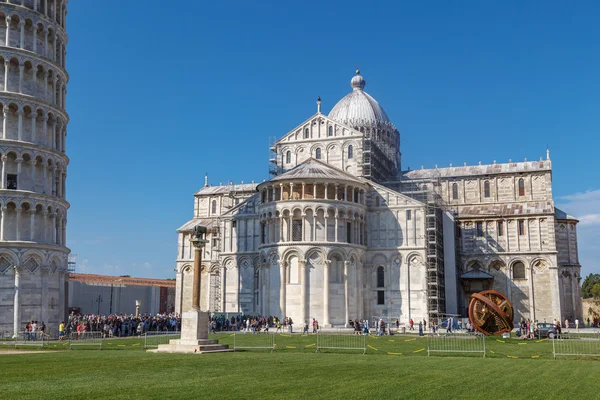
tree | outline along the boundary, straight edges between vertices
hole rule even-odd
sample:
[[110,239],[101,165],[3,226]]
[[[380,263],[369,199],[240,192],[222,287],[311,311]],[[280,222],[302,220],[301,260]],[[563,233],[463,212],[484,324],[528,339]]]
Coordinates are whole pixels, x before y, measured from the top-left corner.
[[598,283],[600,283],[600,274],[589,274],[584,280],[582,286],[582,297],[585,298],[589,298],[593,297],[592,288]]
[[595,300],[596,299],[600,299],[600,282],[595,284],[594,285],[591,290],[591,293]]

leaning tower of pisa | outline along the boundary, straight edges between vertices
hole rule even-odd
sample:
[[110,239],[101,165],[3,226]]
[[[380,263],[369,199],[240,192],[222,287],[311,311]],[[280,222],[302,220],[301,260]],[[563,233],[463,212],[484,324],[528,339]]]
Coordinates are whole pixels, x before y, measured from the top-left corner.
[[68,0],[7,0],[0,2],[0,72],[0,112],[1,122],[0,155],[1,159],[0,200],[0,332],[22,332],[27,321],[37,320],[40,325],[42,320],[51,332],[66,315],[67,268],[66,227],[68,203],[65,197],[66,167],[69,161],[66,155],[66,129],[69,118],[65,110],[66,85],[68,80],[65,63],[67,37],[65,21]]

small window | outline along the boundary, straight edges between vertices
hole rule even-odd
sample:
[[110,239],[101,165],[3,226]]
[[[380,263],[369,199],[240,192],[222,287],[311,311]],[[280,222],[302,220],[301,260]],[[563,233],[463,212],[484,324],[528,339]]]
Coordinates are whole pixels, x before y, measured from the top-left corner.
[[319,148],[318,147],[315,151],[315,158],[319,160],[321,159],[321,149]]
[[232,228],[236,228],[237,224],[236,222],[238,222],[234,220],[233,222],[232,220]]
[[353,147],[354,146],[350,145],[348,147],[348,159],[352,159],[353,157]]
[[292,241],[301,241],[302,239],[302,220],[293,220],[292,223]]
[[406,220],[408,221],[412,219],[412,210],[407,210],[406,213]]
[[490,185],[489,181],[485,181],[484,184],[484,196],[485,198],[489,198],[490,196]]
[[378,207],[380,206],[380,200],[379,196],[376,196],[375,201],[375,206]]
[[12,190],[17,190],[17,175],[15,174],[7,174],[7,189]]
[[352,243],[352,226],[351,222],[347,222],[347,224],[346,229],[347,227],[346,234],[346,239],[347,243]]
[[309,138],[309,129],[307,128],[305,128],[304,134],[304,138]]
[[213,238],[212,241],[212,248],[214,249],[216,248],[218,244],[218,240],[217,238]]
[[265,243],[266,231],[266,225],[267,224],[263,223],[261,225],[261,244],[263,244]]
[[212,201],[211,210],[211,214],[216,214],[217,212],[217,204],[216,200],[214,200]]
[[519,220],[518,223],[518,234],[521,236],[525,235],[525,229],[524,220]]
[[378,288],[382,288],[385,287],[385,272],[384,267],[381,266],[377,268],[377,286]]
[[236,198],[235,201],[235,205],[239,205],[239,198]]
[[513,279],[526,279],[525,265],[521,261],[517,262],[513,265]]
[[333,136],[333,127],[331,126],[329,126],[328,131],[328,136]]
[[380,290],[381,291],[377,291],[377,304],[380,305],[384,305],[385,303],[385,292]]
[[522,178],[520,178],[518,182],[519,192],[519,196],[525,196],[525,188],[524,179]]
[[483,223],[481,222],[477,222],[476,225],[476,236],[479,237],[483,237]]
[[291,163],[291,151],[287,151],[286,154],[286,163],[289,164]]
[[458,200],[458,185],[457,183],[453,183],[452,186],[452,199],[454,200]]
[[497,225],[498,236],[503,236],[504,234],[504,226],[503,221],[499,221],[498,220]]

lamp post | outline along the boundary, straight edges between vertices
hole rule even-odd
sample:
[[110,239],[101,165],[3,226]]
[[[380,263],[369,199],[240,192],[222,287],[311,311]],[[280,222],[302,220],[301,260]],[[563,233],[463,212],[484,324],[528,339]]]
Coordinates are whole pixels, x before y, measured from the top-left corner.
[[98,299],[97,297],[96,301],[98,304],[98,308],[97,315],[100,315],[100,304],[103,302],[102,297],[101,295],[98,295]]

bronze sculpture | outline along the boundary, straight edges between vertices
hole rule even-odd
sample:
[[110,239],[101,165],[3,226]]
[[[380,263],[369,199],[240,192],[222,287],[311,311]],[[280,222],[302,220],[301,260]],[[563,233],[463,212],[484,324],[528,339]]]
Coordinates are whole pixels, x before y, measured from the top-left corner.
[[513,321],[514,314],[511,302],[501,293],[494,290],[488,290],[472,294],[469,309],[469,317],[474,329],[486,335],[495,335],[509,332],[514,328]]

